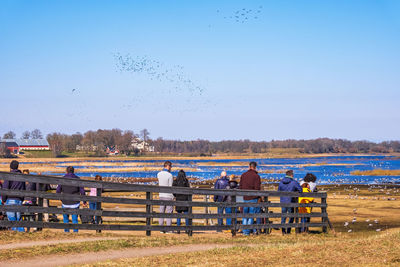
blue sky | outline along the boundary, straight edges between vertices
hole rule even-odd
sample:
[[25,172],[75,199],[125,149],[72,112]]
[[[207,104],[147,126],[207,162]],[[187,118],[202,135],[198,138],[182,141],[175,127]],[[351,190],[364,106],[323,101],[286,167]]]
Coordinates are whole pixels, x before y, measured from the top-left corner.
[[[295,138],[304,139],[323,137],[373,140],[399,140],[400,124],[400,1],[392,1],[131,1],[0,1],[0,90],[2,97],[2,114],[0,118],[0,135],[11,129],[18,134],[39,127],[44,133],[57,132],[73,133],[96,129],[122,128],[137,131],[146,127],[154,138],[160,137],[185,140],[202,138],[213,140],[240,139],[263,140]],[[114,55],[120,55],[125,58],[145,58],[150,62],[157,62],[174,77],[180,75],[185,82],[154,79],[154,74],[121,69]],[[234,18],[237,11],[249,11],[248,20],[242,23]]]

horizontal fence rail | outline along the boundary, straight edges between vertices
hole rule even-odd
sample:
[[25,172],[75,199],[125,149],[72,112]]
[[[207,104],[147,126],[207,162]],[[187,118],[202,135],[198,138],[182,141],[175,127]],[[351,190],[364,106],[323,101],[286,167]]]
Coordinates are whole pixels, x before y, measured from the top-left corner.
[[[230,230],[234,236],[238,230],[253,229],[261,230],[294,227],[298,232],[300,228],[309,227],[322,227],[323,232],[327,231],[328,222],[327,205],[326,200],[327,192],[309,193],[266,191],[242,190],[223,190],[198,188],[174,187],[134,184],[125,184],[51,176],[18,174],[4,172],[0,172],[0,179],[11,181],[27,182],[45,184],[97,188],[97,196],[89,196],[37,191],[21,191],[6,189],[0,189],[0,195],[24,198],[37,198],[37,205],[20,206],[8,205],[0,206],[0,212],[20,212],[24,215],[37,217],[36,221],[0,221],[0,226],[5,227],[49,228],[58,229],[82,229],[99,231],[104,230],[122,230],[145,231],[148,236],[153,231],[185,231],[190,235],[195,231],[211,231]],[[43,214],[76,214],[82,216],[95,216],[96,220],[94,224],[84,223],[79,224],[48,222],[43,222]],[[59,201],[93,202],[97,204],[97,210],[83,209],[74,209],[54,207],[43,207],[43,199],[55,201],[60,205]],[[178,219],[189,219],[188,225],[174,226],[157,225],[151,221],[158,218]],[[189,196],[189,201],[182,201],[153,199],[159,193],[168,193]],[[155,212],[155,207],[160,206],[188,207],[188,213],[165,213]],[[234,200],[231,202],[209,202],[208,198],[215,195],[224,196],[229,196]],[[231,225],[209,225],[209,220],[215,219],[231,219]],[[109,206],[115,204],[124,205],[124,208],[135,210],[123,211],[110,210],[106,208],[102,209],[105,204]],[[294,213],[270,213],[271,208],[282,208],[284,207],[294,208]],[[268,219],[284,217],[294,219],[295,223],[274,223]],[[297,201],[297,197],[303,197],[320,199],[320,202],[302,204]],[[259,203],[238,202],[238,197],[247,197],[245,196],[259,198]],[[293,197],[296,201],[291,203],[270,202],[274,198],[279,201],[279,197]],[[298,207],[308,207],[320,209],[320,212],[298,213]],[[233,213],[210,213],[210,210],[219,208],[231,208]],[[244,225],[239,223],[242,218],[254,218],[254,225]],[[240,212],[247,207],[263,210],[253,214]],[[320,222],[298,222],[303,218],[320,218]],[[102,218],[121,219],[112,223],[101,222]],[[126,193],[136,193],[135,197],[129,196],[111,196],[115,194],[123,194]],[[193,198],[199,199],[202,201],[194,201]],[[199,220],[206,221],[199,224]],[[261,224],[258,220],[262,220]]]

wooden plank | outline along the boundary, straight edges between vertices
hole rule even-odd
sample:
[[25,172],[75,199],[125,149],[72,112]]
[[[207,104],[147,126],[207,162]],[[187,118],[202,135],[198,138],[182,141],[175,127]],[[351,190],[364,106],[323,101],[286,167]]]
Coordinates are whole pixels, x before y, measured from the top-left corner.
[[[62,223],[38,222],[22,221],[0,221],[0,226],[7,227],[31,227],[42,228],[65,229],[99,230],[109,230],[113,231],[117,230],[126,231],[144,231],[148,230],[155,231],[175,231],[179,230],[190,231],[207,231],[226,230],[230,230],[232,226],[227,226],[225,225],[221,226],[217,225],[211,226],[203,226],[199,225],[187,226],[162,226],[154,225],[150,226],[142,225],[114,224],[74,224],[70,223],[66,224]],[[261,229],[268,228],[297,227],[301,227],[301,224],[297,224],[293,223],[291,224],[266,224],[240,225],[238,229]],[[327,225],[320,223],[308,223],[304,226],[311,227],[322,227]]]
[[[321,213],[327,213],[327,207],[326,198],[322,198],[321,201],[321,203],[326,205],[325,207],[321,207]],[[322,228],[322,231],[325,233],[327,233],[327,229],[326,225],[327,221],[327,215],[326,217],[322,217],[321,220],[324,225]]]
[[23,197],[40,197],[48,199],[61,200],[66,200],[87,201],[109,203],[128,204],[151,205],[166,205],[179,206],[216,207],[326,207],[326,204],[316,203],[301,204],[297,203],[246,203],[242,202],[238,203],[220,202],[211,202],[181,201],[148,200],[144,199],[123,198],[105,197],[85,196],[79,195],[65,194],[49,193],[45,192],[23,191],[3,189],[0,189],[0,195],[11,195]]
[[137,218],[178,218],[201,219],[233,218],[268,218],[293,217],[327,217],[327,213],[294,214],[296,213],[268,213],[246,214],[237,213],[225,214],[219,214],[215,213],[211,214],[195,213],[190,214],[178,213],[157,213],[153,212],[149,213],[145,212],[116,211],[81,209],[74,209],[50,207],[26,206],[4,206],[0,206],[0,211],[15,211],[27,213],[39,213],[37,212],[60,214],[74,214],[90,216],[117,217],[126,218],[126,217]]

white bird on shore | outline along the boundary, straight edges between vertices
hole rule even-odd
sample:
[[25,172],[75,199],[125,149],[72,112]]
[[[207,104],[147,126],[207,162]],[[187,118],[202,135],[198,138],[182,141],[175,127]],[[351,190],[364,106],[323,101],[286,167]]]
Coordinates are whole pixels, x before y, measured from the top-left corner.
[[352,232],[352,229],[350,229],[349,228],[348,233]]
[[344,223],[344,227],[346,227],[350,224],[347,222],[346,222]]
[[377,232],[381,231],[381,229],[376,229]]
[[353,213],[357,213],[357,209],[355,209],[357,208],[353,209]]
[[366,219],[366,222],[369,222],[370,220],[371,219]]
[[355,217],[352,221],[353,224],[357,221]]
[[377,225],[379,222],[376,218],[374,221]]
[[368,224],[368,227],[372,227],[374,225],[372,224]]

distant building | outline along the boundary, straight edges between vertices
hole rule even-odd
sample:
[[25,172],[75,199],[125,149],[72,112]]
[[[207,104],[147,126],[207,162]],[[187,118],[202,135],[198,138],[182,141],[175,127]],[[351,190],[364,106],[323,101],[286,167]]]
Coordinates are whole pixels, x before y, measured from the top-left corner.
[[138,149],[139,150],[142,152],[154,152],[154,146],[151,146],[146,142],[137,137],[133,138],[131,145],[134,149]]
[[10,153],[15,154],[19,154],[20,148],[16,142],[11,142],[5,141],[4,139],[0,141],[0,146],[3,145],[4,145],[7,150],[9,150]]
[[106,150],[106,154],[111,156],[115,155],[119,155],[119,150],[117,149],[114,148],[116,147],[107,147]]
[[45,139],[2,139],[1,142],[9,143],[11,148],[12,147],[13,147],[15,151],[15,146],[11,146],[11,144],[14,145],[16,144],[18,148],[18,152],[17,153],[11,152],[18,155],[19,151],[26,150],[50,150],[49,142]]

